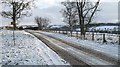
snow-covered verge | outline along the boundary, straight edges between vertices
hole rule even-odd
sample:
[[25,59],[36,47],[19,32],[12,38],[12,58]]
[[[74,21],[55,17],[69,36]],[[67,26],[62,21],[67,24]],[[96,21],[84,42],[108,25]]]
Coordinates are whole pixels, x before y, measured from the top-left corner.
[[0,65],[69,65],[69,63],[68,63],[64,60],[48,47],[42,42],[38,39],[32,35],[24,31],[15,31],[15,44],[14,46],[13,35],[13,31],[7,30],[0,30]]
[[98,43],[94,42],[95,41],[84,40],[78,39],[75,37],[70,37],[66,35],[56,33],[44,32],[40,32],[49,36],[50,36],[61,39],[68,42],[75,43],[76,45],[80,45],[88,48],[93,49],[97,51],[101,52],[108,55],[108,56],[115,57],[113,58],[118,59],[118,47],[120,47],[119,45],[115,44],[106,44],[100,43],[102,44]]

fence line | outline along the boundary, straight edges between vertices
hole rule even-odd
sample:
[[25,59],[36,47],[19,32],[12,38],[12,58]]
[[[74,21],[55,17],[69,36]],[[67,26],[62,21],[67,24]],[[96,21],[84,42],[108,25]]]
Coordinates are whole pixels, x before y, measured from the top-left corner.
[[[116,43],[115,44],[118,43],[119,43],[119,39],[117,34],[110,33],[106,33],[92,32],[86,32],[86,33],[85,37],[86,35],[85,39],[88,40],[90,40],[101,43],[114,43],[112,44]],[[78,38],[76,39],[82,38],[81,35],[80,31],[73,31],[71,35],[70,31],[62,30],[49,30],[53,32],[62,34],[74,37]]]

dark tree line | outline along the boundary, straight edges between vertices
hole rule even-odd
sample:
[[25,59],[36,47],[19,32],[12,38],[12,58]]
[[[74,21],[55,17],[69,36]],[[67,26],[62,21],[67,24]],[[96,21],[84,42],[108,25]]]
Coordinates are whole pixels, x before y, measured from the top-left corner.
[[89,25],[91,23],[94,17],[96,12],[98,11],[98,7],[100,2],[100,0],[97,0],[97,2],[92,2],[89,0],[75,0],[75,2],[71,2],[68,0],[66,2],[62,2],[62,5],[66,8],[62,9],[62,13],[65,21],[68,25],[69,23],[70,28],[72,28],[76,23],[80,25],[80,27],[82,38],[85,38],[85,34],[88,27],[86,26]]

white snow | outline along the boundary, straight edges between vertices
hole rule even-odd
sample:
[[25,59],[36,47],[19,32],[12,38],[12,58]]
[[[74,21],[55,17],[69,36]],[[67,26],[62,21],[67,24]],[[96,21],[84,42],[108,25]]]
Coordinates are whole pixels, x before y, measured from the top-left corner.
[[13,31],[7,30],[0,30],[0,60],[1,58],[0,63],[0,65],[69,65],[69,63],[63,63],[67,61],[64,60],[59,56],[52,50],[48,47],[42,42],[38,39],[32,35],[28,33],[27,33],[24,31],[15,31],[15,45],[12,43],[14,43],[13,38]]
[[[94,42],[101,43],[103,43],[103,34],[105,34],[105,38],[107,42],[105,43],[108,44],[118,44],[119,43],[119,39],[118,34],[104,33],[102,33],[94,32]],[[85,39],[90,40],[92,40],[93,32],[86,32],[86,34]],[[78,36],[76,35],[76,31],[75,33],[74,31],[72,35],[75,37],[80,37],[81,37],[81,33],[79,32],[78,31]],[[70,32],[68,32],[69,34],[67,35],[70,35]]]
[[93,49],[100,52],[107,54],[107,55],[115,58],[116,59],[118,59],[118,49],[119,45],[115,44],[100,44],[92,41],[86,40],[76,39],[78,38],[73,37],[69,37],[66,35],[56,33],[44,32],[40,32],[42,33],[50,36],[64,40],[68,42],[75,43],[76,45],[80,45],[88,48]]
[[77,59],[82,61],[90,65],[115,65],[111,63],[110,63],[99,58],[93,55],[92,55],[80,50],[73,47],[65,44],[57,40],[53,39],[50,37],[45,36],[38,33],[35,33],[35,34],[43,37],[44,38],[45,38],[53,44],[51,45],[55,45],[54,46],[59,48],[65,51],[71,55],[77,58]]
[[77,28],[76,31],[81,31],[81,29],[79,28]]
[[63,27],[63,25],[51,25],[50,28],[59,28]]
[[114,30],[118,30],[118,26],[96,26],[98,27],[93,27],[88,30],[90,30],[94,29],[99,30],[106,30],[110,31]]

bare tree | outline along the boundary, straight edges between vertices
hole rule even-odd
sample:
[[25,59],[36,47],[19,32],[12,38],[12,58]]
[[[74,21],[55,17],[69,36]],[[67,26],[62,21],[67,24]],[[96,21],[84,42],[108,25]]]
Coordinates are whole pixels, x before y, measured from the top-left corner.
[[43,28],[43,29],[47,29],[47,26],[51,23],[49,19],[47,18],[43,18],[43,24],[42,22]]
[[99,7],[100,0],[98,0],[98,1],[94,3],[89,0],[76,0],[76,6],[78,14],[79,19],[79,23],[81,31],[82,39],[84,37],[85,39],[85,33],[87,29],[87,24],[88,26],[91,22],[94,16],[97,11],[98,5]]
[[37,16],[36,18],[35,16],[35,23],[37,23],[39,31],[40,30],[42,30],[42,18]]
[[77,22],[77,20],[76,16],[77,12],[75,8],[75,3],[73,2],[71,2],[68,0],[65,2],[60,3],[65,7],[65,8],[61,10],[62,14],[63,14],[64,20],[63,21],[68,24],[70,28],[71,35],[72,37],[73,26],[75,26]]
[[30,10],[32,7],[34,3],[34,0],[2,0],[2,4],[5,5],[8,9],[9,10],[5,10],[1,12],[1,15],[6,18],[12,19],[13,20],[12,23],[13,27],[14,25],[14,29],[16,29],[17,28],[16,23],[17,20],[25,16],[30,16],[31,14]]
[[44,18],[40,17],[36,16],[38,17],[35,17],[35,23],[37,23],[39,31],[40,30],[46,29],[49,24],[50,24],[50,20],[48,18]]
[[[118,24],[119,22],[118,29],[118,34],[119,46],[120,44],[120,13],[118,13]],[[120,0],[118,3],[118,12],[120,12]],[[120,61],[119,60],[119,62],[120,62]]]

